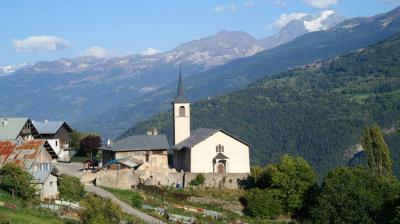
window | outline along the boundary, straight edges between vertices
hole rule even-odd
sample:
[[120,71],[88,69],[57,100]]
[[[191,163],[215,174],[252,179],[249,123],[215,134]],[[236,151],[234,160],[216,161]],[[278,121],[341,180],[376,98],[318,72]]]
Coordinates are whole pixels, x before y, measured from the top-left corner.
[[58,141],[56,139],[55,144],[57,147],[58,145]]
[[147,153],[146,152],[145,157],[146,162],[149,162],[149,153]]
[[220,144],[216,146],[216,151],[217,153],[221,153],[224,152],[224,146]]
[[179,117],[185,117],[185,107],[184,106],[180,106],[179,109]]

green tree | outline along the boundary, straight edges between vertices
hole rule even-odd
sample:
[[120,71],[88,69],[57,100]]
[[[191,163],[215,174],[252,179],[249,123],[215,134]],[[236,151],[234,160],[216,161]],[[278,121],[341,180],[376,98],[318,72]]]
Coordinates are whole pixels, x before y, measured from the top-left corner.
[[368,171],[360,167],[353,168],[345,167],[340,167],[328,173],[324,178],[320,189],[314,195],[313,200],[308,200],[305,204],[301,218],[303,223],[330,223],[334,224],[349,223],[388,223],[387,209],[384,206],[386,203],[396,198],[399,194],[399,185],[390,179],[375,175]]
[[368,166],[372,173],[377,175],[391,177],[392,175],[392,164],[388,147],[383,137],[381,129],[378,125],[374,125],[371,127],[365,127],[363,136],[362,145],[366,153],[367,157],[367,162]]
[[254,188],[248,191],[247,191],[245,195],[241,198],[241,202],[244,207],[244,213],[249,216],[254,217],[265,219],[274,219],[283,212],[281,202],[276,196],[274,190],[270,190]]
[[33,201],[36,197],[36,190],[32,183],[32,176],[22,168],[15,164],[9,163],[4,166],[1,170],[0,181],[0,187],[5,190],[11,193],[28,202]]
[[304,196],[308,189],[313,186],[316,182],[316,176],[312,168],[305,160],[300,157],[292,157],[288,155],[283,155],[278,164],[274,165],[267,166],[267,172],[271,182],[269,188],[275,190],[278,198],[282,201],[282,204],[285,212],[291,213],[295,212],[302,207]]
[[79,178],[70,176],[64,174],[62,175],[61,175],[59,179],[58,184],[59,197],[64,200],[76,202],[80,201],[84,195],[85,194],[84,187],[81,183]]
[[114,204],[108,199],[104,199],[100,197],[95,196],[91,194],[87,194],[84,198],[80,203],[84,209],[81,216],[82,223],[87,224],[101,224],[120,223],[122,216],[122,212],[118,206]]

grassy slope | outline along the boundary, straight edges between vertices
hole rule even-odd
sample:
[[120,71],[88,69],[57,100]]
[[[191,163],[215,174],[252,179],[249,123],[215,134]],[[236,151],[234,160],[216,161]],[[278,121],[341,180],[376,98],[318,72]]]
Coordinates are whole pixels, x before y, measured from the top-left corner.
[[12,197],[9,193],[0,190],[0,201],[12,204],[17,206],[17,210],[8,209],[10,208],[0,207],[0,220],[7,220],[11,223],[16,224],[25,224],[23,223],[38,224],[46,223],[53,224],[59,224],[66,223],[65,221],[60,219],[49,211],[44,209],[30,208],[25,208],[20,200]]
[[[277,160],[284,153],[302,156],[311,163],[320,175],[338,165],[346,164],[348,158],[344,157],[345,151],[359,142],[364,125],[375,121],[384,127],[392,127],[400,118],[400,34],[366,49],[331,60],[301,68],[293,69],[275,76],[263,79],[238,92],[218,97],[214,99],[195,102],[192,106],[192,128],[203,127],[222,128],[242,138],[251,144],[252,148],[251,157],[253,164],[263,164]],[[148,120],[139,123],[128,131],[125,136],[137,133],[144,133],[150,127],[154,126],[159,128],[161,133],[167,133],[171,140],[172,126],[171,113],[160,114]]]

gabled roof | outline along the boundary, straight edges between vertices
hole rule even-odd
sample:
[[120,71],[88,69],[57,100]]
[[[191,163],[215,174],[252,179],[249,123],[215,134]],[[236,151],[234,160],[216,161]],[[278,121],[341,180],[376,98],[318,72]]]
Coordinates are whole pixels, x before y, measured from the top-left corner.
[[20,144],[16,144],[16,142],[10,141],[0,141],[0,167],[1,167],[8,163],[14,163],[22,166],[26,169],[30,169],[32,165],[36,159],[39,155],[42,147],[46,141],[41,139],[36,140],[32,140],[24,141]]
[[114,142],[113,142],[111,147],[104,146],[100,148],[101,150],[118,151],[132,151],[155,150],[167,150],[169,147],[168,141],[166,136],[164,135],[134,135],[119,140]]
[[220,129],[199,128],[191,132],[190,137],[187,138],[178,144],[173,147],[176,149],[187,148],[191,148],[210,137],[218,132],[221,132],[229,136],[246,145],[249,146],[249,144],[244,141],[225,131]]
[[214,158],[215,159],[221,159],[221,160],[225,159],[229,159],[229,157],[228,157],[222,153],[218,153]]
[[14,140],[17,138],[24,126],[29,120],[28,118],[0,118],[0,140]]
[[64,126],[68,132],[72,132],[72,129],[66,122],[62,121],[50,121],[40,122],[34,121],[33,124],[39,133],[40,134],[56,134],[59,129]]
[[100,161],[96,158],[94,157],[91,158],[86,160],[81,163],[90,163],[96,165],[98,165]]
[[144,163],[143,162],[142,160],[139,160],[133,157],[124,157],[126,158],[116,159],[109,162],[102,166],[104,167],[108,167],[114,164],[121,164],[125,166],[130,168],[134,168]]

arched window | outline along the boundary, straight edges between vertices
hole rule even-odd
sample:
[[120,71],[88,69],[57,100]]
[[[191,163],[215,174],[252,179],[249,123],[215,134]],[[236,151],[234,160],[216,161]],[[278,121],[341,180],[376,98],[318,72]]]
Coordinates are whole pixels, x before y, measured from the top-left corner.
[[179,117],[185,117],[185,107],[184,106],[180,106],[179,109]]
[[219,153],[224,152],[224,146],[220,144],[216,146],[216,152]]

